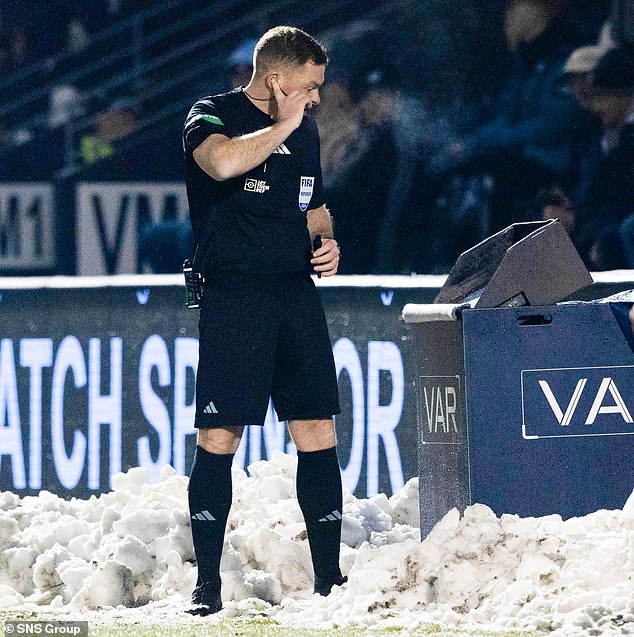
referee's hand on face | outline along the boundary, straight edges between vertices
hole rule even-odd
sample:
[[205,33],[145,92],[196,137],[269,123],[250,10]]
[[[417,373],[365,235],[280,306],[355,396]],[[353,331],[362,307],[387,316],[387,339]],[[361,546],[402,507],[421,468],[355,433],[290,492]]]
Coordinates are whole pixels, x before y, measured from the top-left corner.
[[276,121],[281,124],[286,124],[294,130],[300,126],[306,109],[311,101],[309,96],[303,91],[296,90],[286,94],[281,89],[277,77],[272,77],[270,83],[277,105]]
[[338,269],[340,254],[340,249],[338,243],[333,239],[322,239],[322,246],[313,252],[313,257],[310,262],[314,267],[314,271],[320,273],[324,277],[333,276],[337,273]]

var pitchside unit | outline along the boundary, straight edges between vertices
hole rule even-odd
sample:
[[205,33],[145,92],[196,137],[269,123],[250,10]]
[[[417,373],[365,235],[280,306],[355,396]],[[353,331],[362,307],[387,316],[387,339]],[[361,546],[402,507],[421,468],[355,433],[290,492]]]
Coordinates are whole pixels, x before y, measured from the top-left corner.
[[559,222],[537,223],[515,224],[461,256],[434,305],[407,305],[402,312],[406,321],[415,324],[418,360],[416,378],[421,519],[422,538],[449,509],[482,502],[499,514],[507,513],[528,516],[559,514],[566,518],[602,509],[621,508],[634,488],[634,336],[628,316],[632,300],[583,303],[556,303],[593,282]]

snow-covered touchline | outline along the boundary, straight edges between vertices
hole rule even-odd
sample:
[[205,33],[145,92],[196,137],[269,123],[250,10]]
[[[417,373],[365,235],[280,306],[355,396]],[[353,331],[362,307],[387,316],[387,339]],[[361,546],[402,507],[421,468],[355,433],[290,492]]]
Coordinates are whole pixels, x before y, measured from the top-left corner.
[[[304,523],[295,495],[296,458],[276,452],[271,460],[258,462],[250,467],[250,475],[234,468],[234,497],[222,565],[224,609],[221,618],[259,612],[287,625],[317,627],[345,626],[404,627],[437,624],[450,628],[533,629],[573,636],[587,634],[634,635],[634,492],[622,511],[603,511],[565,521],[555,515],[539,518],[497,517],[486,505],[470,506],[461,517],[457,510],[450,511],[422,543],[419,538],[418,483],[414,478],[390,499],[383,494],[364,500],[345,493],[341,564],[350,581],[326,598],[311,595],[312,571]],[[64,500],[47,492],[21,498],[11,492],[0,492],[0,608],[66,614],[99,612],[101,618],[118,615],[165,621],[197,621],[183,615],[196,579],[187,497],[187,479],[165,466],[158,483],[148,484],[146,470],[138,467],[113,478],[113,491],[87,500]]]

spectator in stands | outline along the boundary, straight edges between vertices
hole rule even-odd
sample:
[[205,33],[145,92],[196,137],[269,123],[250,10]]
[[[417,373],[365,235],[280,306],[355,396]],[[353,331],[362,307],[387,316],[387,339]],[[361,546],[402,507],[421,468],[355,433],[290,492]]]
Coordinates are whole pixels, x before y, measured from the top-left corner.
[[68,124],[85,113],[82,96],[76,87],[70,84],[59,84],[51,86],[49,97],[49,108],[47,118],[49,128],[52,129]]
[[570,55],[563,68],[563,80],[565,84],[565,88],[573,94],[581,106],[585,109],[590,109],[591,98],[593,94],[592,83],[592,75],[599,61],[606,52],[611,48],[604,45],[593,45],[589,46],[584,46],[574,50]]
[[592,76],[593,95],[590,100],[590,108],[600,116],[602,124],[601,153],[595,168],[582,191],[584,196],[577,201],[577,214],[580,227],[580,243],[583,255],[592,269],[601,270],[629,267],[624,248],[630,256],[634,245],[634,163],[634,51],[632,47],[620,46],[607,52],[600,60]]
[[602,270],[626,267],[625,247],[634,246],[634,216],[622,221],[634,211],[634,59],[626,48],[606,49],[602,46],[581,48],[571,55],[565,67],[567,84],[587,113],[585,135],[581,136],[577,164],[572,172],[566,188],[557,187],[546,193],[541,213],[543,218],[559,218],[573,238],[580,254],[590,269]]
[[548,191],[546,195],[541,202],[542,218],[544,220],[558,219],[573,240],[576,238],[578,226],[574,205],[562,188],[558,187],[554,187]]
[[7,73],[18,69],[28,64],[45,60],[61,53],[70,53],[80,51],[87,47],[95,33],[107,26],[111,20],[116,3],[110,0],[30,0],[27,2],[9,2],[2,8],[1,15],[0,34],[2,41],[0,45],[0,73]]
[[396,160],[393,132],[393,119],[397,110],[396,103],[397,98],[382,70],[374,69],[364,77],[365,85],[354,90],[352,80],[346,72],[340,70],[322,90],[322,100],[315,115],[320,131],[324,186],[334,220],[336,236],[341,243],[350,246],[346,264],[342,260],[340,272],[347,274],[369,274],[377,256],[379,233]]
[[463,169],[479,172],[489,172],[495,181],[491,204],[492,230],[498,230],[512,222],[525,220],[534,208],[535,199],[540,190],[557,184],[570,169],[573,162],[576,128],[579,121],[581,109],[573,97],[556,90],[564,63],[573,47],[573,38],[564,1],[554,0],[510,0],[505,15],[505,33],[514,68],[501,97],[498,115],[495,120],[479,129],[469,138],[452,146],[449,154]]
[[396,128],[398,155],[396,173],[389,194],[389,202],[380,236],[381,256],[374,269],[375,273],[419,273],[442,274],[450,269],[458,255],[486,236],[488,198],[491,187],[491,178],[483,175],[463,177],[456,175],[447,176],[437,170],[436,160],[443,161],[445,150],[460,139],[460,124],[469,120],[470,110],[463,100],[454,98],[450,100],[432,90],[399,94]]
[[108,108],[96,114],[94,132],[83,136],[80,141],[80,151],[84,165],[90,165],[103,158],[111,156],[115,153],[115,143],[133,132],[136,126],[136,113],[134,103],[126,98],[114,101]]
[[[577,145],[575,149],[573,164],[569,173],[562,178],[559,184],[544,189],[544,194],[538,198],[537,208],[542,219],[559,219],[573,239],[577,241],[580,225],[577,219],[578,201],[584,199],[586,190],[596,169],[600,156],[600,141],[602,133],[600,118],[591,111],[591,101],[593,96],[592,75],[599,61],[608,49],[602,45],[580,47],[571,53],[563,68],[562,83],[562,90],[573,95],[583,110],[578,121]],[[583,248],[578,246],[582,253]]]

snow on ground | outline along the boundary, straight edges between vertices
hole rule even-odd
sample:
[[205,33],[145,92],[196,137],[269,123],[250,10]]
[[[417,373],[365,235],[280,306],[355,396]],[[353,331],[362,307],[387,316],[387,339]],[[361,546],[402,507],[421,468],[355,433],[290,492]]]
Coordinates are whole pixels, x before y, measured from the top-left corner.
[[[366,626],[376,628],[440,625],[449,629],[538,630],[559,636],[600,635],[634,635],[634,492],[622,511],[604,511],[564,521],[558,516],[522,519],[511,515],[496,517],[488,507],[475,504],[462,515],[451,510],[422,543],[419,539],[417,479],[410,480],[401,491],[388,499],[383,495],[364,500],[345,494],[341,565],[350,582],[326,598],[311,595],[312,573],[304,523],[295,497],[296,458],[278,453],[270,460],[252,464],[249,475],[234,468],[234,500],[222,564],[224,609],[220,617],[265,615],[285,625],[299,627]],[[196,577],[187,503],[187,479],[166,466],[158,483],[148,484],[146,469],[136,468],[115,477],[113,491],[87,500],[63,500],[47,492],[23,499],[10,492],[0,493],[0,608],[76,617],[104,622],[111,618],[158,622],[203,621],[184,614]]]

